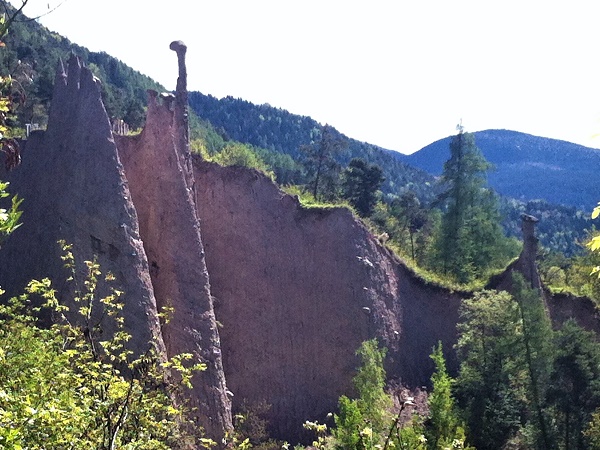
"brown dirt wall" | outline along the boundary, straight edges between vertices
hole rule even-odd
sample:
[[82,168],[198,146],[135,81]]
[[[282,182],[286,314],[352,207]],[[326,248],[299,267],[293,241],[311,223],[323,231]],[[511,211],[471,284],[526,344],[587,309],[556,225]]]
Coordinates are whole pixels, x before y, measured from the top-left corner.
[[245,401],[253,405],[265,401],[272,406],[268,416],[274,436],[289,439],[298,437],[304,420],[323,419],[328,412],[333,412],[340,394],[352,394],[351,379],[359,362],[355,354],[362,341],[375,337],[389,349],[388,367],[391,377],[401,378],[405,383],[420,386],[428,379],[432,366],[427,355],[440,338],[449,350],[455,340],[458,296],[432,287],[427,288],[407,271],[399,260],[391,255],[346,208],[319,209],[302,207],[296,198],[282,192],[264,174],[241,167],[223,167],[195,158],[194,163],[198,207],[217,320],[222,324],[220,331],[225,372],[229,388],[234,392],[234,410]]

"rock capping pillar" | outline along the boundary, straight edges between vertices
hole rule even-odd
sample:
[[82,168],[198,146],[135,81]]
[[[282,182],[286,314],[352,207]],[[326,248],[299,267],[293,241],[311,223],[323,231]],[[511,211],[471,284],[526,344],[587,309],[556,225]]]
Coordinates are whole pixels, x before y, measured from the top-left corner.
[[138,136],[115,136],[138,215],[141,235],[150,266],[150,274],[158,307],[173,307],[174,312],[169,323],[162,325],[162,334],[169,357],[183,352],[191,353],[207,364],[207,370],[193,378],[193,392],[189,397],[192,406],[197,408],[199,422],[205,429],[208,437],[218,440],[231,428],[231,411],[222,364],[220,340],[217,328],[194,194],[194,179],[189,152],[185,56],[185,45],[178,41],[170,45],[178,53],[179,75],[174,103],[171,94],[159,95],[154,91],[149,91],[147,118],[143,131]]
[[[130,348],[141,355],[153,344],[162,357],[191,352],[209,368],[193,378],[193,391],[189,394],[190,406],[197,408],[198,424],[205,428],[207,436],[218,441],[231,426],[231,414],[221,359],[221,352],[193,191],[194,179],[189,164],[189,152],[185,76],[182,46],[178,46],[180,58],[179,88],[176,95],[150,92],[146,128],[137,136],[115,136],[102,101],[99,80],[72,54],[66,68],[60,62],[57,72],[47,131],[34,131],[23,148],[21,166],[9,173],[0,173],[0,179],[10,181],[11,192],[23,198],[23,225],[7,240],[0,253],[0,283],[9,295],[20,295],[29,280],[49,277],[55,284],[60,297],[69,298],[70,286],[62,284],[69,274],[64,270],[57,241],[63,238],[73,245],[73,253],[80,262],[96,257],[104,273],[110,272],[116,276],[118,289],[124,291],[124,313],[126,330],[131,334]],[[170,324],[159,324],[158,311],[165,306],[173,307],[175,311]],[[82,278],[86,275],[82,267],[78,277]]]
[[504,290],[509,292],[513,292],[512,274],[515,271],[521,273],[531,288],[538,290],[545,303],[547,303],[546,294],[543,288],[539,274],[537,264],[538,239],[535,235],[535,225],[539,221],[536,217],[526,214],[521,214],[522,223],[521,225],[523,236],[523,248],[517,260],[510,264],[504,272],[491,278],[490,282],[486,285],[486,289]]
[[189,140],[189,119],[188,102],[187,79],[187,72],[185,58],[187,50],[187,46],[181,41],[173,41],[170,45],[170,49],[176,52],[178,63],[178,75],[176,87],[174,115],[174,130],[176,138],[176,144],[178,148],[178,153],[188,188],[192,194],[192,200],[195,201],[195,183],[193,177],[193,172]]
[[521,214],[522,224],[521,226],[523,234],[523,249],[518,261],[519,266],[519,270],[530,284],[532,288],[542,291],[541,281],[539,275],[536,262],[538,246],[538,239],[535,235],[535,225],[539,220],[534,216],[526,214]]

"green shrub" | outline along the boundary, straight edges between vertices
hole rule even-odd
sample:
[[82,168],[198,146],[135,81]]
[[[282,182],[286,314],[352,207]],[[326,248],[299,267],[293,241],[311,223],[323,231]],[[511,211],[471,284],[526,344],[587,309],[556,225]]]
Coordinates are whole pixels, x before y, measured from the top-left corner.
[[[160,359],[152,349],[142,356],[135,356],[125,346],[130,337],[123,329],[123,319],[120,314],[123,305],[119,302],[122,292],[112,288],[107,296],[98,298],[99,284],[112,282],[114,278],[110,273],[103,277],[96,262],[85,262],[87,274],[82,291],[76,288],[71,309],[58,299],[50,281],[46,279],[28,283],[27,294],[0,305],[0,447],[15,449],[39,448],[110,449],[171,449],[188,445],[207,446],[213,442],[201,436],[187,416],[185,408],[174,406],[173,397],[191,386],[190,381],[194,373],[205,368],[205,364],[193,363],[191,354],[179,354],[167,361]],[[56,320],[50,328],[41,328],[34,315],[42,309],[49,311]],[[75,271],[75,264],[70,248],[65,246],[67,266]],[[32,306],[28,295],[44,298],[43,308]],[[116,329],[110,336],[103,335],[103,329]],[[178,383],[171,382],[171,376],[177,377]]]

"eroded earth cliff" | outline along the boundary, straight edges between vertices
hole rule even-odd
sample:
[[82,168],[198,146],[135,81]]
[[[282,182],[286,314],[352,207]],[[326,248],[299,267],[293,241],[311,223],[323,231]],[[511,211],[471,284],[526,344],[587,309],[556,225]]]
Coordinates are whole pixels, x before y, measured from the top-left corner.
[[[139,354],[144,354],[151,344],[165,357],[185,352],[192,353],[199,360],[207,363],[208,369],[195,379],[191,402],[208,435],[218,440],[231,426],[230,404],[221,363],[221,354],[197,216],[190,181],[189,149],[183,143],[182,130],[186,125],[181,98],[186,96],[184,80],[180,80],[177,94],[160,100],[151,94],[148,112],[148,125],[138,137],[117,137],[113,135],[110,122],[102,103],[99,82],[74,56],[69,60],[67,73],[62,67],[58,69],[47,131],[34,132],[23,149],[21,167],[1,177],[11,182],[12,191],[24,199],[22,225],[6,243],[0,259],[0,284],[12,295],[20,294],[29,280],[48,277],[56,282],[61,297],[68,298],[67,285],[61,284],[68,276],[62,266],[61,251],[56,241],[63,239],[72,244],[75,257],[81,262],[96,257],[104,273],[110,272],[116,276],[119,289],[123,291],[125,327],[132,336],[131,347]],[[159,313],[163,306],[174,307],[174,316],[168,324],[159,325]],[[80,282],[85,276],[85,270],[79,270]]]
[[234,392],[234,403],[237,408],[245,401],[251,405],[265,402],[272,406],[268,415],[274,425],[273,433],[279,437],[295,436],[304,420],[324,418],[327,413],[334,411],[340,395],[352,392],[351,379],[358,362],[355,353],[362,341],[375,337],[388,348],[388,372],[409,385],[422,386],[431,374],[431,364],[428,357],[434,345],[441,339],[449,350],[454,342],[459,297],[444,290],[426,286],[412,276],[402,263],[378,242],[346,208],[319,209],[302,207],[296,198],[282,192],[263,173],[239,167],[223,167],[194,158],[194,171],[197,182],[197,199],[217,318],[224,325],[220,330],[225,371],[229,388]]
[[[138,136],[114,136],[103,106],[97,79],[73,57],[66,71],[58,69],[48,129],[33,133],[22,151],[22,166],[0,176],[11,182],[11,191],[24,198],[22,225],[0,251],[0,284],[12,294],[19,294],[31,278],[65,279],[57,239],[73,243],[75,256],[81,261],[96,256],[104,271],[115,274],[121,289],[125,291],[125,322],[138,353],[153,345],[165,356],[189,351],[208,364],[208,371],[196,379],[192,400],[209,435],[217,438],[231,427],[230,390],[234,410],[244,404],[269,403],[268,417],[272,436],[293,441],[300,438],[304,420],[323,420],[327,413],[335,410],[340,394],[352,394],[351,380],[358,362],[355,353],[362,341],[375,337],[388,348],[387,374],[408,386],[419,387],[428,381],[433,367],[428,355],[439,340],[443,342],[451,368],[455,363],[453,353],[461,294],[423,282],[377,240],[349,210],[342,208],[305,208],[260,172],[240,167],[221,167],[190,155],[188,138],[185,46],[177,41],[171,47],[177,52],[179,76],[175,95],[150,93],[146,127]],[[551,298],[548,303],[553,317],[561,320],[590,312]],[[529,246],[513,267],[535,282],[535,246]],[[162,306],[175,308],[171,323],[160,325],[158,314]],[[596,316],[586,326],[597,330]],[[58,285],[61,295],[67,287]]]

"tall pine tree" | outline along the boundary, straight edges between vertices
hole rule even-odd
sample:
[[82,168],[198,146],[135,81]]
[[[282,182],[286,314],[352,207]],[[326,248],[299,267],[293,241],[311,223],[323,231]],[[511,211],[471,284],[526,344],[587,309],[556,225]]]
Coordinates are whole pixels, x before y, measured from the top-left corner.
[[322,128],[320,140],[309,145],[304,145],[300,147],[300,151],[303,155],[304,163],[306,170],[310,180],[308,186],[315,200],[325,199],[326,200],[336,199],[339,181],[340,166],[335,158],[347,147],[347,142],[343,140],[333,127],[326,125]]
[[464,132],[462,125],[458,126],[459,133],[450,141],[450,159],[445,163],[441,181],[447,188],[438,198],[438,203],[445,208],[440,232],[436,244],[439,264],[443,272],[464,283],[484,274],[488,269],[502,263],[504,258],[505,239],[500,224],[497,202],[494,194],[486,188],[487,183],[486,172],[492,167],[485,159],[476,145],[473,134]]
[[378,198],[377,192],[384,180],[382,169],[376,165],[367,163],[363,158],[353,158],[350,162],[347,168],[343,171],[342,194],[356,210],[361,217],[369,217],[372,213]]

